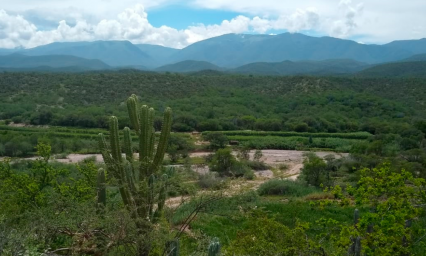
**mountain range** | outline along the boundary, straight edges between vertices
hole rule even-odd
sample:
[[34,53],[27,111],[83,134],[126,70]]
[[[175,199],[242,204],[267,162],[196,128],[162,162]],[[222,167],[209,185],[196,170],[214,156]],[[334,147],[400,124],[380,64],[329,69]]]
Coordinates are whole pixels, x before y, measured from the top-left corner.
[[133,44],[127,41],[63,42],[59,42],[28,49],[0,49],[0,69],[16,69],[37,70],[41,67],[64,70],[68,67],[71,71],[117,69],[127,68],[162,72],[195,72],[203,70],[210,70],[237,73],[261,75],[328,74],[351,74],[386,63],[395,67],[396,62],[407,62],[426,61],[426,39],[396,41],[382,45],[370,45],[358,43],[354,41],[327,37],[313,37],[297,33],[285,33],[278,35],[264,35],[230,34],[212,38],[198,42],[181,49],[175,49],[156,45],[140,44]]

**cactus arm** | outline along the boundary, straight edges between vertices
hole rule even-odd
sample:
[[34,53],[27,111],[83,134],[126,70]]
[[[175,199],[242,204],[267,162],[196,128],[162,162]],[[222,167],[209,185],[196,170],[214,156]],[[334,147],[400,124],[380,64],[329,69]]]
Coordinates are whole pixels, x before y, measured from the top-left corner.
[[127,162],[128,160],[131,164],[133,161],[133,156],[132,143],[130,129],[127,127],[125,127],[123,131],[124,135],[124,153],[125,151]]
[[118,121],[117,117],[113,116],[110,119],[110,141],[111,153],[113,158],[116,162],[121,163],[122,159],[120,141],[119,143],[118,125]]
[[166,151],[168,140],[170,136],[171,127],[172,121],[172,117],[171,119],[172,112],[170,108],[167,108],[164,113],[162,128],[160,138],[155,156],[151,166],[151,172],[154,172],[158,170],[164,158],[165,153]]
[[150,138],[150,143],[149,154],[149,158],[152,159],[154,155],[154,151],[155,137],[155,132],[153,128],[152,131]]
[[154,198],[155,192],[155,176],[153,175],[151,175],[148,182],[149,187],[148,188],[148,208],[149,208],[148,212],[148,216],[151,218],[152,218]]
[[127,103],[128,112],[131,123],[133,128],[138,136],[140,133],[140,120],[138,110],[138,105],[137,96],[133,94],[132,96],[128,98]]
[[141,132],[139,138],[139,150],[140,172],[140,181],[141,179],[142,181],[143,177],[149,177],[148,173],[149,161],[148,157],[149,141],[149,128],[147,120],[148,118],[148,107],[145,105],[143,105],[140,110],[141,126]]
[[148,120],[147,120],[149,132],[148,130],[148,135],[147,144],[148,142],[147,151],[147,155],[150,161],[152,161],[153,154],[154,150],[155,136],[155,131],[153,126],[154,124],[154,109],[152,108],[151,107],[148,111]]
[[145,161],[146,161],[146,157],[148,156],[149,140],[150,132],[149,134],[150,129],[148,121],[149,111],[148,107],[144,104],[141,108],[141,114],[140,114],[142,122],[141,125],[140,146],[140,160]]
[[102,211],[105,208],[106,204],[106,182],[105,173],[104,169],[100,168],[98,171],[97,178],[97,201],[98,213]]
[[111,170],[113,164],[113,160],[109,151],[104,135],[101,132],[98,136],[98,141],[99,147],[105,163],[107,166],[107,168]]

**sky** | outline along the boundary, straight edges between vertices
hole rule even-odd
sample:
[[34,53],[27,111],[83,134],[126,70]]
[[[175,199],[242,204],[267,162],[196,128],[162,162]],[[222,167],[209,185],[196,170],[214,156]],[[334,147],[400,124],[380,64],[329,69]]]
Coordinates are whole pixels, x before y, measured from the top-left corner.
[[108,40],[126,40],[136,43],[153,44],[176,48],[183,48],[193,43],[213,37],[231,33],[269,34],[273,35],[286,32],[299,33],[314,36],[330,36],[370,44],[382,44],[397,40],[419,39],[426,37],[426,0],[291,0],[127,0],[0,0],[0,48],[30,48],[55,42],[66,42]]

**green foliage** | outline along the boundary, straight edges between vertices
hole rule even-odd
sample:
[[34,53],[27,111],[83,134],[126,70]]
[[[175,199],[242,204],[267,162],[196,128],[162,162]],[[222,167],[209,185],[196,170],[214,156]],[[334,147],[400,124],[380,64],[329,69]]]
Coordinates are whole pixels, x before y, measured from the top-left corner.
[[305,185],[295,181],[287,180],[273,179],[261,184],[257,191],[258,191],[259,195],[265,196],[266,195],[281,195],[295,197],[302,197],[312,193],[318,192],[318,189],[313,187],[309,187]]
[[37,145],[38,159],[29,163],[29,168],[22,171],[13,169],[10,164],[10,160],[7,159],[0,163],[0,192],[3,196],[0,205],[0,213],[11,214],[11,215],[32,210],[36,208],[48,206],[52,199],[56,197],[63,197],[76,202],[84,202],[92,199],[94,195],[97,171],[96,166],[91,162],[79,164],[75,174],[70,175],[70,171],[66,169],[60,169],[49,163],[51,155],[51,149],[49,145],[41,143]]
[[184,134],[176,134],[172,133],[168,141],[167,152],[167,153],[170,157],[172,163],[176,163],[181,157],[183,158],[188,157],[189,152],[194,149],[194,145],[190,138]]
[[267,256],[282,255],[323,255],[321,251],[315,243],[305,238],[305,233],[307,226],[302,224],[297,225],[293,230],[272,219],[268,218],[265,214],[260,211],[252,211],[248,217],[248,224],[246,228],[238,232],[238,239],[234,240],[225,250],[225,255],[263,255]]
[[[229,136],[229,139],[232,140],[238,141],[245,147],[253,149],[270,149],[293,150],[304,150],[308,148],[315,149],[327,150],[331,150],[341,152],[348,152],[356,145],[364,141],[353,139],[331,138],[325,138],[314,139],[312,144],[309,143],[309,138],[296,136],[297,137],[286,137],[264,136]],[[331,133],[330,136],[334,136]]]
[[205,135],[203,135],[204,140],[206,140],[210,142],[209,148],[215,150],[219,149],[224,148],[228,145],[229,141],[227,136],[221,133],[208,133]]
[[330,185],[331,180],[330,177],[330,171],[327,167],[327,165],[322,158],[318,157],[315,153],[308,153],[303,163],[304,165],[302,170],[302,174],[307,184],[318,187],[322,185],[326,186]]
[[209,165],[210,171],[215,172],[222,176],[241,177],[251,171],[243,162],[239,162],[232,154],[232,150],[229,148],[224,149],[218,149],[215,153]]
[[353,199],[357,206],[370,209],[360,214],[357,209],[354,214],[354,222],[351,226],[341,225],[339,233],[330,237],[334,240],[341,253],[347,253],[349,250],[349,255],[358,255],[362,254],[371,255],[410,255],[414,248],[419,242],[423,244],[422,240],[426,231],[423,227],[421,228],[413,229],[413,224],[424,214],[424,210],[420,206],[424,205],[426,196],[424,189],[426,183],[424,179],[414,178],[412,174],[404,170],[396,171],[392,170],[389,164],[385,164],[380,167],[369,169],[363,169],[361,172],[361,177],[356,187],[348,187],[347,192],[350,197],[346,197],[338,185],[332,191],[335,195],[338,204],[343,205],[348,205]]
[[352,139],[356,139],[361,140],[370,138],[372,135],[367,132],[345,133],[313,133],[291,132],[278,132],[256,131],[223,131],[221,132],[203,132],[203,136],[207,136],[211,134],[223,134],[227,136],[251,136],[262,137],[266,136],[283,137],[296,137],[317,138],[333,138]]
[[425,203],[426,194],[423,188],[426,184],[424,180],[414,178],[411,173],[401,170],[401,172],[393,172],[388,164],[386,164],[380,168],[364,169],[357,187],[348,189],[349,193],[353,194],[356,204],[361,205],[367,205],[373,210],[362,215],[357,226],[359,236],[362,238],[363,250],[370,255],[384,255],[407,254],[416,241],[414,239],[416,235],[411,228],[410,222],[415,221],[423,211],[418,206]]

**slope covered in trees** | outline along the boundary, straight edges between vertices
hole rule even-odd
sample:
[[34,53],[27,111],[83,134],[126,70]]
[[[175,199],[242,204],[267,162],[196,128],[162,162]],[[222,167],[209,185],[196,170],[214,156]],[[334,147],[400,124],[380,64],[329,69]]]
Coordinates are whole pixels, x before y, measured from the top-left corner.
[[406,61],[402,62],[398,62],[382,64],[368,68],[357,73],[358,76],[365,77],[422,77],[426,77],[426,61]]
[[[388,129],[392,125],[412,124],[416,120],[426,116],[423,105],[426,94],[425,79],[374,79],[311,77],[256,77],[227,75],[223,76],[195,76],[172,74],[157,74],[128,71],[124,72],[70,74],[0,73],[0,110],[0,119],[11,119],[16,123],[26,123],[38,125],[50,125],[92,127],[106,127],[106,117],[113,112],[120,117],[124,126],[127,122],[123,102],[127,94],[138,93],[149,104],[160,110],[169,105],[175,110],[173,127],[174,131],[256,129],[270,131],[346,132],[359,131],[368,131],[373,133],[377,129]],[[115,87],[120,83],[120,89]]]

